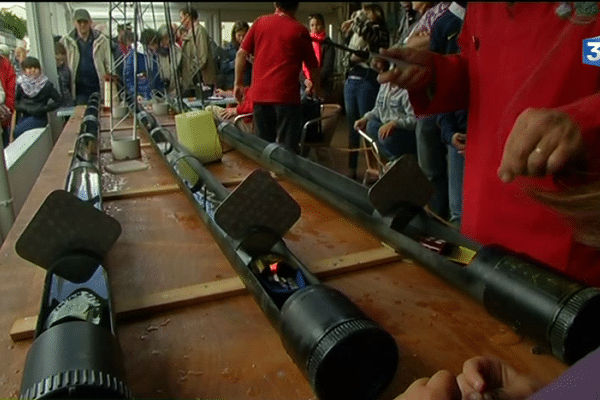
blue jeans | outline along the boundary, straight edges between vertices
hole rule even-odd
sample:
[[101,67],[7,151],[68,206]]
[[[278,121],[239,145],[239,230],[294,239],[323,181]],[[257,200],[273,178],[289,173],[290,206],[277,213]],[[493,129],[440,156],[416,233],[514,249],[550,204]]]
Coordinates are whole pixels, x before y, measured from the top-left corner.
[[16,126],[14,132],[14,140],[23,133],[29,130],[37,128],[41,128],[46,126],[48,122],[47,120],[47,116],[42,117],[44,118],[33,116],[27,116],[29,117],[22,118]]
[[301,105],[279,104],[254,104],[253,115],[253,120],[256,131],[259,137],[269,142],[274,142],[278,141],[283,147],[298,154],[302,128],[302,116]]
[[448,176],[449,183],[448,187],[449,197],[449,202],[450,222],[460,227],[462,214],[462,191],[463,181],[464,159],[464,155],[459,153],[452,145],[447,145],[448,151],[448,170],[449,178]]
[[[360,136],[354,129],[354,125],[355,121],[361,118],[366,112],[370,111],[374,108],[377,95],[380,86],[376,80],[377,73],[373,71],[365,78],[352,79],[355,77],[350,77],[345,81],[344,90],[344,94],[345,108],[347,119],[349,126],[349,148],[354,149],[358,148],[360,143]],[[358,163],[358,153],[352,151],[349,156],[349,169],[356,170]]]
[[434,194],[429,204],[431,210],[443,218],[447,218],[448,208],[448,178],[446,154],[447,151],[446,146],[442,141],[435,115],[417,121],[416,133],[418,162],[425,175],[434,186]]
[[381,153],[388,161],[392,161],[398,158],[404,154],[412,154],[416,156],[416,140],[415,131],[401,128],[395,128],[392,133],[383,140],[379,139],[378,131],[383,124],[379,119],[373,120],[371,119],[367,121],[366,132],[371,138],[375,140]]

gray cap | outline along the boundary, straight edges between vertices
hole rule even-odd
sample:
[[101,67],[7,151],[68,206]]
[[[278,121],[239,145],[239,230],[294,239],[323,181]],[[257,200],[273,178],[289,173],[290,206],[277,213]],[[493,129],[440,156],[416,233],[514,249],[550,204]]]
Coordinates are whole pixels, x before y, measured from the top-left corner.
[[5,44],[0,44],[0,55],[3,56],[9,56],[10,54],[10,48]]
[[74,12],[73,20],[75,21],[79,21],[81,20],[90,21],[91,19],[91,17],[88,11],[84,9],[79,9]]

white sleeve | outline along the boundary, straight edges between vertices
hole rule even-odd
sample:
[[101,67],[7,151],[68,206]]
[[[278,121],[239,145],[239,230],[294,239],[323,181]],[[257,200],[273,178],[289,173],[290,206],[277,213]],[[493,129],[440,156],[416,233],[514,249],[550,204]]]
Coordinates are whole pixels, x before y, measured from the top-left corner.
[[0,84],[0,104],[4,104],[6,99],[6,94],[4,90],[1,81]]

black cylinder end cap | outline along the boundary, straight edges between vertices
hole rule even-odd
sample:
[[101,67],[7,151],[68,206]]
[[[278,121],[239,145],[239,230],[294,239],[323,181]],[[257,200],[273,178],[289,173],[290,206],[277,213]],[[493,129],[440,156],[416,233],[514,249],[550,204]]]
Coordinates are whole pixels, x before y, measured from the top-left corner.
[[375,399],[388,387],[396,373],[399,360],[398,348],[392,336],[374,322],[367,319],[359,319],[346,322],[329,331],[319,342],[312,353],[308,361],[308,374],[311,385],[320,399],[339,399],[343,398],[362,399]]

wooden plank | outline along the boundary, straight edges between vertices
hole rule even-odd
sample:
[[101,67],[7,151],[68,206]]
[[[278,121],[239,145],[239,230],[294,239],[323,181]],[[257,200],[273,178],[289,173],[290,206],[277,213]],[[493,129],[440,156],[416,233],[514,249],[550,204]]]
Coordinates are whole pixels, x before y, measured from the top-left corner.
[[175,192],[180,190],[179,185],[174,184],[172,185],[165,185],[154,187],[134,189],[120,190],[103,193],[103,200],[113,200],[133,197],[137,197],[160,194],[170,193]]
[[[238,277],[234,277],[165,291],[140,297],[121,300],[115,299],[116,317],[121,320],[174,309],[239,295],[247,292],[245,286]],[[328,259],[316,263],[309,269],[319,278],[328,277],[401,260],[403,257],[387,247],[375,249]],[[16,341],[32,338],[34,333],[37,320],[36,315],[15,321],[12,326],[10,332],[11,340]]]
[[383,247],[375,249],[323,260],[311,266],[310,271],[320,278],[328,277],[340,274],[371,267],[387,263],[401,261],[404,257],[397,253],[393,250],[387,247]]
[[10,336],[13,341],[17,341],[32,338],[35,332],[37,321],[37,316],[31,316],[15,321],[12,326],[10,332]]

